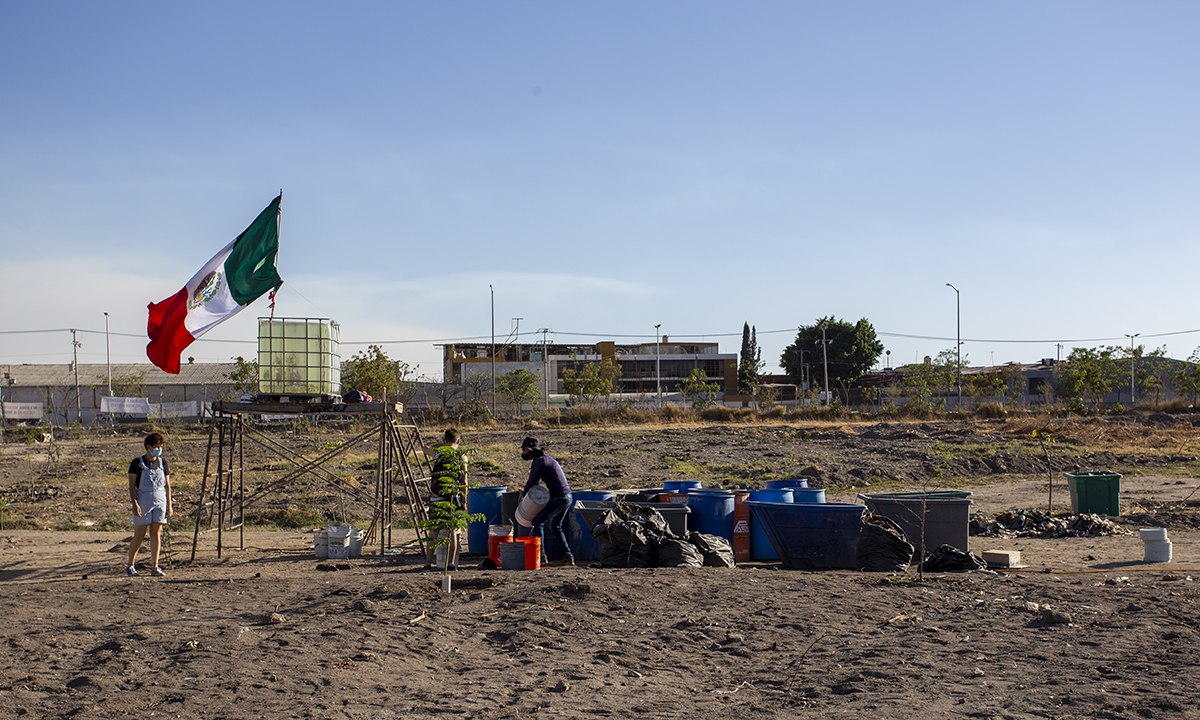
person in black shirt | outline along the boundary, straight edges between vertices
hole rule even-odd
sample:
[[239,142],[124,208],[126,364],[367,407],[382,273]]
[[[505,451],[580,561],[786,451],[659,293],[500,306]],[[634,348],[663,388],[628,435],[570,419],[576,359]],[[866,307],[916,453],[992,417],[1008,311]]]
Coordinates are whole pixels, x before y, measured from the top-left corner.
[[561,466],[554,458],[543,451],[535,438],[526,436],[521,446],[521,458],[531,461],[530,474],[522,492],[526,492],[540,482],[546,486],[550,494],[550,502],[531,520],[531,533],[541,537],[545,554],[552,565],[574,565],[574,559],[563,526],[574,505],[571,489]]

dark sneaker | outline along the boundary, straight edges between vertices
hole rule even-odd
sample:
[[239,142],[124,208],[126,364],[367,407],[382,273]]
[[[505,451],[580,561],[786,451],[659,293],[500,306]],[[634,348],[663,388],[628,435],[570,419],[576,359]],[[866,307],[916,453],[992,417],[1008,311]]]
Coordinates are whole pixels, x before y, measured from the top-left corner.
[[139,573],[134,565],[127,566],[125,571],[127,575],[131,577],[138,576]]
[[164,577],[165,573],[160,567],[156,566],[151,570],[151,575],[155,577]]

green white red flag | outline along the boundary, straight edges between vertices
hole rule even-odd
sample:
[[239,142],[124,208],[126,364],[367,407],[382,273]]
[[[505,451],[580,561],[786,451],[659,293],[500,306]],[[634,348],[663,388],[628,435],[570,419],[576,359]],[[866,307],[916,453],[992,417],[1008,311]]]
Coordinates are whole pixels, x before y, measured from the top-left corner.
[[147,355],[154,364],[166,372],[179,374],[181,352],[195,340],[220,323],[236,314],[265,293],[278,288],[282,283],[276,267],[279,238],[279,221],[281,201],[280,195],[264,209],[245,231],[208,261],[179,292],[161,302],[149,304]]

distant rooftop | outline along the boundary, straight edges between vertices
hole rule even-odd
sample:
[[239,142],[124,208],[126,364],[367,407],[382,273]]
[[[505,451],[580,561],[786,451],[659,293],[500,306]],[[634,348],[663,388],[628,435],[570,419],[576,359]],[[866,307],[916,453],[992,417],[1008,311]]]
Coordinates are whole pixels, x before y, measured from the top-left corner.
[[[111,367],[113,379],[124,378],[134,375],[141,375],[146,385],[196,385],[229,383],[228,374],[236,367],[236,363],[205,363],[183,364],[178,375],[166,373],[150,363],[113,363]],[[13,381],[12,387],[57,387],[75,385],[75,373],[69,364],[23,364],[19,365],[0,365],[0,373],[9,373]],[[81,386],[108,385],[108,364],[86,364],[80,363],[78,381]],[[9,383],[4,379],[3,383],[6,387]]]

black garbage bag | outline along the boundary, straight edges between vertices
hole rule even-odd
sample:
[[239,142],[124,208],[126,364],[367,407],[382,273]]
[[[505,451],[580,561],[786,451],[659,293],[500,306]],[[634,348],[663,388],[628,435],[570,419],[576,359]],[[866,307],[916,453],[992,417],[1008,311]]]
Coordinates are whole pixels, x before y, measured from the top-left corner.
[[663,539],[657,546],[657,566],[666,568],[673,567],[702,567],[705,563],[705,558],[701,551],[689,542],[673,537]]
[[666,518],[654,507],[629,505],[623,503],[619,503],[613,508],[620,511],[625,519],[639,523],[646,533],[648,538],[655,542],[667,537],[676,537],[670,528]]
[[921,570],[928,572],[972,572],[986,569],[986,563],[980,558],[967,551],[960,550],[948,544],[944,544],[929,554],[922,563]]
[[705,534],[693,531],[689,533],[688,540],[703,556],[703,565],[713,567],[735,567],[734,553],[728,540],[720,536]]
[[907,540],[900,526],[889,518],[874,514],[869,512],[864,519],[857,549],[857,564],[860,570],[872,572],[902,572],[907,569],[914,555],[914,547]]
[[641,522],[629,518],[627,510],[617,506],[603,514],[592,528],[592,533],[599,545],[599,558],[601,566],[612,567],[649,567],[652,561],[652,542]]

